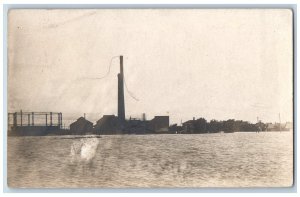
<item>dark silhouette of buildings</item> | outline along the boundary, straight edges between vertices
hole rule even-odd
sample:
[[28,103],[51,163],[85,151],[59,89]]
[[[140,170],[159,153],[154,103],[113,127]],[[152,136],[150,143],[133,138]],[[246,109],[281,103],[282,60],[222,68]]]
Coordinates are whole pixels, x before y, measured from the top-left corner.
[[117,103],[118,107],[118,116],[112,115],[105,115],[94,124],[83,117],[78,118],[77,120],[70,125],[70,130],[62,128],[62,113],[46,112],[21,112],[23,111],[8,114],[8,135],[35,135],[66,134],[86,134],[91,133],[107,135],[118,134],[148,134],[177,133],[183,133],[187,134],[200,133],[230,132],[241,131],[287,131],[293,128],[293,123],[288,123],[284,124],[278,123],[273,124],[269,123],[265,124],[260,121],[258,123],[254,124],[244,121],[231,119],[222,121],[212,120],[209,122],[203,118],[189,120],[183,123],[181,127],[176,124],[169,126],[169,116],[156,116],[151,120],[146,120],[146,115],[144,112],[141,119],[137,119],[131,118],[126,121],[125,114],[124,85],[125,81],[124,77],[123,56],[120,56],[120,73],[118,73],[118,99]]
[[168,133],[169,127],[169,116],[156,116],[151,120],[141,119],[143,120],[131,118],[128,120],[121,121],[119,118],[113,115],[104,115],[102,118],[97,121],[94,127],[94,133],[103,135],[124,134],[141,134]]
[[145,118],[145,114],[143,114],[142,120],[134,119],[130,118],[130,119],[126,121],[126,126],[125,128],[128,133],[135,134],[157,134],[168,133],[169,129],[169,116],[156,116],[151,120],[146,120]]
[[123,61],[123,56],[120,56],[120,73],[118,73],[118,99],[117,103],[118,107],[118,116],[112,115],[105,115],[97,121],[95,125],[84,117],[80,117],[70,125],[70,130],[64,129],[62,127],[62,113],[44,112],[21,112],[9,113],[9,135],[39,135],[62,134],[75,134],[80,135],[92,133],[104,135],[125,134],[152,134],[175,133],[191,134],[202,133],[230,132],[241,131],[260,131],[289,130],[286,125],[276,124],[265,124],[261,122],[254,124],[244,121],[231,119],[222,121],[212,120],[209,122],[203,118],[189,120],[183,123],[182,126],[173,125],[169,126],[169,116],[156,116],[151,120],[146,120],[146,115],[144,112],[141,119],[131,118],[126,120],[125,115],[124,85],[125,85]]

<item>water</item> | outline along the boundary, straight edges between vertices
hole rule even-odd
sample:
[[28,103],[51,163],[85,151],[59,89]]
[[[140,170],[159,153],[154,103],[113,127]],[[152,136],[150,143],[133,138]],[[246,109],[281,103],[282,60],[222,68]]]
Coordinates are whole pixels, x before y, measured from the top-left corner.
[[270,132],[268,133],[241,133],[219,134],[177,135],[134,135],[102,136],[102,138],[83,138],[71,136],[16,137],[8,137],[8,181],[9,187],[26,188],[106,188],[149,187],[262,187],[280,187],[291,186],[293,182],[293,132]]

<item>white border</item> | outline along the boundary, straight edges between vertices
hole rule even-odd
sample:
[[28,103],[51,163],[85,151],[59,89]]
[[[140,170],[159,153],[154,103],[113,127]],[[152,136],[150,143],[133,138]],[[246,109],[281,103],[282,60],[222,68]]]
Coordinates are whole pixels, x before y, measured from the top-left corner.
[[[109,5],[103,5],[101,6],[107,7],[113,6],[118,7],[133,7],[127,4],[139,4],[138,7],[141,7],[142,4],[147,4],[146,7],[186,7],[192,6],[205,8],[210,7],[218,8],[219,7],[244,7],[242,6],[251,7],[279,7],[283,6],[284,8],[288,4],[295,4],[296,7],[298,2],[294,0],[278,1],[255,0],[249,1],[226,1],[227,4],[224,4],[224,1],[211,0],[201,1],[202,5],[186,5],[191,4],[199,3],[196,1],[177,1],[173,0],[165,1],[167,0],[160,1],[156,0],[152,1],[142,1],[144,2],[136,1],[118,1],[114,0],[108,1],[95,1],[88,0],[82,1],[71,1],[53,0],[50,2],[44,1],[32,0],[25,3],[20,0],[3,0],[2,4],[24,4],[22,5],[14,5],[20,7],[26,7],[26,3],[30,7],[37,7],[47,6],[51,3],[50,8],[55,3],[54,7],[60,7],[65,8],[73,5],[67,5],[67,3],[71,3],[82,4],[74,6],[78,8],[81,7],[91,7],[96,5],[88,5],[93,4],[103,3]],[[32,195],[27,192],[63,192],[62,196],[66,192],[90,193],[91,192],[127,192],[134,192],[132,193],[141,192],[147,192],[142,195],[148,196],[150,192],[188,192],[190,196],[191,192],[226,192],[225,196],[228,195],[233,196],[227,192],[252,192],[256,193],[261,192],[263,193],[268,192],[296,192],[297,188],[296,184],[292,191],[290,188],[289,190],[277,188],[273,189],[268,188],[260,189],[217,189],[199,189],[193,190],[185,189],[181,190],[173,189],[168,190],[163,189],[153,190],[154,189],[146,190],[141,189],[133,190],[111,190],[93,189],[89,190],[81,189],[65,189],[61,190],[57,189],[51,190],[44,189],[32,190],[23,189],[16,191],[12,191],[8,188],[4,187],[2,191],[7,192],[25,192],[30,195]],[[7,82],[3,83],[7,75],[7,70],[6,72],[2,70],[1,77],[1,83],[0,90],[5,94],[1,99],[1,106],[2,112],[0,117],[0,121],[2,128],[4,128],[3,121],[5,117],[6,113],[6,98],[4,86]],[[5,177],[3,177],[3,170],[6,164],[2,162],[5,155],[6,158],[6,154],[5,149],[1,151],[1,165],[2,169],[1,174],[2,177],[1,182],[1,186],[6,186],[2,183],[6,183]],[[2,63],[4,58],[3,53],[6,46],[4,35],[6,29],[1,27],[1,34],[3,39],[1,40],[3,48],[1,48],[1,55]],[[3,16],[4,7],[1,5],[1,19],[2,27],[5,23]],[[5,140],[5,136],[1,134],[1,141]],[[270,3],[282,3],[275,5],[266,5]],[[298,76],[298,68],[293,75]],[[297,48],[297,40],[294,40],[295,46]],[[298,20],[296,20],[295,29],[298,25]],[[295,56],[299,56],[298,51],[294,51],[296,52]],[[297,88],[295,95],[298,90],[299,86],[295,84]],[[140,195],[138,194],[130,194],[130,196],[135,195]],[[173,193],[172,196],[179,196]],[[31,5],[33,4],[41,4],[39,5]],[[174,4],[172,5],[165,5],[167,4]],[[251,3],[257,3],[255,5]],[[114,4],[120,4],[118,5],[112,5]],[[298,122],[298,116],[296,122]],[[233,195],[239,195],[238,193]],[[219,195],[215,193],[214,195]],[[220,194],[223,196],[225,194]],[[99,4],[96,7],[100,6]],[[297,9],[297,7],[293,9]],[[296,78],[295,79],[296,84]]]

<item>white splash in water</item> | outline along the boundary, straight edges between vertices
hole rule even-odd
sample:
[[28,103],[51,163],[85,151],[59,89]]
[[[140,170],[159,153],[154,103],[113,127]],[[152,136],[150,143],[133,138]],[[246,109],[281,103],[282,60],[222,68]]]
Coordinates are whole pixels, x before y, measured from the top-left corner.
[[89,162],[95,157],[98,145],[99,145],[99,140],[96,138],[85,138],[78,141],[77,141],[72,144],[70,154],[71,158],[71,162],[81,162],[81,161],[85,162]]

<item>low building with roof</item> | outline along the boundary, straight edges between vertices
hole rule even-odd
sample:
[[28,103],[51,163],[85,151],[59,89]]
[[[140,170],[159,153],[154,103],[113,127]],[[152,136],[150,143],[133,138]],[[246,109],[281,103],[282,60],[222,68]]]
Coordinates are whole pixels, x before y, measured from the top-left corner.
[[75,122],[74,122],[70,124],[70,129],[71,133],[80,135],[83,134],[92,133],[93,129],[93,123],[87,120],[83,117],[78,118]]

